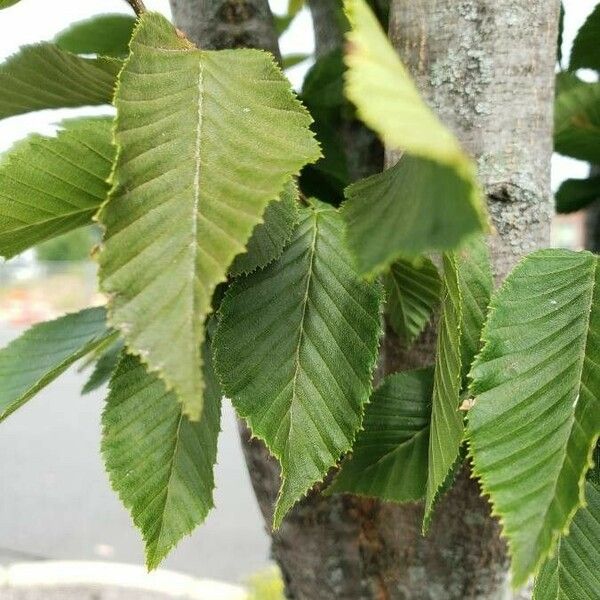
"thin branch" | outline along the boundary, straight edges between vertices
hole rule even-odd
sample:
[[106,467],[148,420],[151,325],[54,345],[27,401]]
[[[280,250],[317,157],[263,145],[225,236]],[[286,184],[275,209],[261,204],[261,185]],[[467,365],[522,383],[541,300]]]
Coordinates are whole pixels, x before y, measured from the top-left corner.
[[142,15],[143,13],[147,12],[147,10],[144,4],[143,0],[126,0],[126,1],[132,8],[135,12],[138,17]]

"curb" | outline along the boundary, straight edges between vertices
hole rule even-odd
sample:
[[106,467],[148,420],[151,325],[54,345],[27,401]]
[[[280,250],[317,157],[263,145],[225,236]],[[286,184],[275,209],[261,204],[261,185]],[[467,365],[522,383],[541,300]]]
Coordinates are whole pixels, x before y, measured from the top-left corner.
[[0,566],[0,588],[24,588],[36,586],[60,586],[79,585],[102,586],[161,593],[171,597],[189,600],[246,600],[247,594],[241,587],[212,580],[195,578],[168,570],[159,570],[149,573],[141,566],[128,564],[93,561],[39,561],[41,562],[17,563],[6,566]]

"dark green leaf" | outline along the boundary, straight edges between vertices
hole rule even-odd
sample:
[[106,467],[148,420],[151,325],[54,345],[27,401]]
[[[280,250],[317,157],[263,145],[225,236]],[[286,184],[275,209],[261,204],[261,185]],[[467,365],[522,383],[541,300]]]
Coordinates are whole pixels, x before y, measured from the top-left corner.
[[341,211],[348,227],[348,241],[360,271],[365,274],[373,275],[383,270],[402,256],[414,257],[433,251],[453,249],[460,245],[467,236],[481,229],[480,216],[475,206],[465,199],[469,197],[471,185],[468,181],[458,178],[452,168],[431,160],[405,155],[397,164],[385,171],[351,185],[346,190],[347,201]]
[[121,14],[104,14],[73,24],[69,28],[58,34],[54,41],[62,49],[75,54],[95,54],[103,56],[112,56],[118,58],[124,58],[128,53],[128,45],[136,22],[134,17]]
[[423,257],[414,261],[402,260],[395,262],[383,279],[386,292],[386,311],[390,322],[395,331],[405,345],[410,345],[420,334],[430,320],[432,314],[440,300],[441,283],[437,268],[428,258]]
[[124,346],[123,341],[118,339],[105,348],[100,352],[93,370],[88,380],[82,389],[82,394],[87,394],[100,388],[110,380],[119,362]]
[[372,371],[376,361],[378,341],[381,328],[379,314],[381,291],[378,286],[365,283],[355,271],[343,242],[343,224],[336,210],[314,200],[312,207],[301,209],[299,224],[281,258],[249,276],[236,280],[230,288],[220,308],[221,318],[214,343],[216,364],[226,393],[240,415],[247,420],[254,435],[264,440],[271,452],[282,464],[282,484],[274,516],[274,526],[278,527],[287,511],[349,450],[362,420],[363,408],[370,395]]
[[571,213],[583,209],[592,202],[600,198],[600,176],[596,176],[586,179],[579,180],[577,179],[570,179],[563,181],[556,194],[555,198],[557,211],[560,213]]
[[286,187],[280,198],[270,203],[264,214],[264,222],[256,226],[247,245],[246,252],[237,256],[230,269],[230,273],[233,277],[243,274],[247,274],[258,268],[262,268],[279,257],[282,253],[285,245],[290,238],[298,219],[298,206],[297,202],[298,192],[294,183],[290,182]]
[[580,29],[573,43],[571,52],[569,68],[573,70],[581,68],[587,68],[600,71],[600,4],[598,4]]
[[423,369],[389,375],[373,394],[365,411],[363,426],[353,446],[350,458],[344,462],[341,469],[328,489],[330,493],[349,493],[380,498],[387,501],[403,502],[420,500],[425,495],[427,476],[427,461],[433,379],[433,369]]

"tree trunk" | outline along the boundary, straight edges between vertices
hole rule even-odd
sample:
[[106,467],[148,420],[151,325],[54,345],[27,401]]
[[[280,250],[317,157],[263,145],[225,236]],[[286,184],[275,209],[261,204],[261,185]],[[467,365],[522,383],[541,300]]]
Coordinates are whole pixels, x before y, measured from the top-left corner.
[[[549,230],[552,207],[549,186],[554,68],[559,0],[392,0],[390,38],[415,77],[419,88],[444,122],[454,130],[467,150],[477,159],[496,234],[490,238],[496,275],[499,281],[522,254],[549,245]],[[279,531],[272,533],[272,551],[285,577],[287,597],[295,600],[508,599],[506,551],[497,522],[490,517],[488,503],[480,497],[478,487],[464,468],[451,491],[439,503],[428,538],[421,537],[422,504],[397,505],[350,496],[323,497],[315,490],[289,513]],[[177,24],[203,47],[224,47],[223,40],[273,49],[274,39],[266,0],[171,0]],[[279,483],[279,470],[260,442],[250,440],[242,427],[245,453],[254,488],[265,522],[270,525]],[[388,372],[431,361],[432,335],[427,332],[416,348],[406,353],[391,334],[385,335],[383,368]],[[327,0],[311,0],[311,9],[323,8]],[[390,151],[388,163],[398,158]],[[316,33],[328,35],[322,25]],[[318,47],[328,47],[324,40]]]

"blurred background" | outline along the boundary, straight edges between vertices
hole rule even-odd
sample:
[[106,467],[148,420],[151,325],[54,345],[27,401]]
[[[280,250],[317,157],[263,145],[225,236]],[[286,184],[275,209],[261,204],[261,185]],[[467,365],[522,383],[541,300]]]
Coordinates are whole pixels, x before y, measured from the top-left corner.
[[[103,404],[104,390],[81,397],[80,392],[88,374],[73,368],[0,426],[0,565],[49,559],[98,560],[143,564],[143,545],[126,512],[111,489],[99,455],[100,435],[99,419]],[[243,582],[269,565],[269,544],[244,465],[232,409],[226,403],[216,473],[216,508],[203,526],[182,542],[163,566],[183,573],[231,582]],[[0,347],[31,325],[103,301],[96,293],[95,266],[89,259],[90,248],[99,240],[95,229],[82,229],[46,243],[8,262],[0,262]],[[24,1],[0,14],[0,61],[16,51],[20,45],[51,39],[71,23],[102,12],[130,12],[123,0],[52,0],[51,4],[33,0]],[[0,154],[30,132],[53,133],[55,123],[78,114],[79,110],[54,110],[30,114],[0,121]],[[283,55],[311,55],[314,43],[309,12],[305,9],[296,17],[281,39]],[[576,213],[556,218],[553,234],[554,245],[576,249],[583,246],[583,215]],[[565,0],[565,21],[563,55],[567,56],[575,33],[595,6],[596,0]],[[585,163],[557,156],[553,159],[553,189],[567,178],[585,177],[590,167]],[[310,57],[286,71],[293,84],[298,89],[312,61]],[[170,16],[168,0],[146,0],[147,7]],[[285,13],[287,0],[271,0],[274,12]],[[107,109],[87,109],[85,113],[107,114]],[[594,78],[592,72],[582,77]]]

